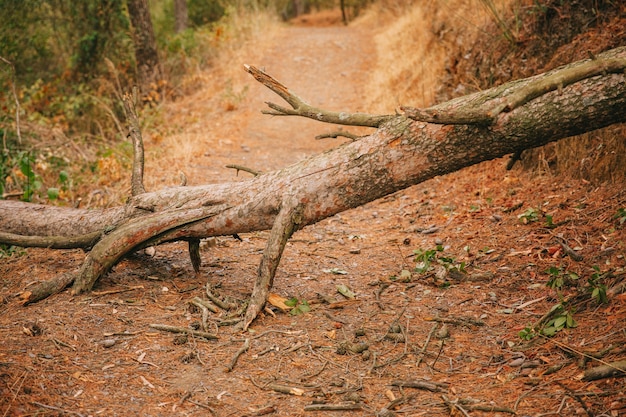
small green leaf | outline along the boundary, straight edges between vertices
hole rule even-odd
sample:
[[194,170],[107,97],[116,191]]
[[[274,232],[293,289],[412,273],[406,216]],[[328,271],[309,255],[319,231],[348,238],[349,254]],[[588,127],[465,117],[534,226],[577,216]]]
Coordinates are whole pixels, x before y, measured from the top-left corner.
[[566,322],[567,328],[573,328],[577,327],[577,323],[571,314],[568,313],[567,316],[567,320]]
[[64,171],[60,171],[59,176],[59,181],[62,183],[67,183],[69,179],[69,175],[66,171],[62,170]]
[[542,330],[542,334],[549,337],[555,335],[557,331],[556,327],[550,326],[548,327],[547,327]]
[[564,327],[567,321],[567,316],[559,316],[554,320],[554,324],[553,324],[555,328],[560,330],[561,329]]
[[294,307],[297,305],[298,301],[299,300],[295,297],[292,297],[284,302],[285,304],[286,305],[290,307]]
[[48,198],[51,201],[53,201],[57,199],[59,195],[59,189],[57,188],[48,188],[47,192]]

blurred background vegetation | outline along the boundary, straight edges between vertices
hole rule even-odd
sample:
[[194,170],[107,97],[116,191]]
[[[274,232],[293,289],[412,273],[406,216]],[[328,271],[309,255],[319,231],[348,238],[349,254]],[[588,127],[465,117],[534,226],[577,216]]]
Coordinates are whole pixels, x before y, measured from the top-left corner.
[[[221,51],[238,46],[267,29],[261,25],[278,25],[303,13],[343,7],[344,24],[360,24],[375,32],[378,52],[369,92],[372,111],[390,112],[398,104],[425,106],[513,79],[530,75],[626,43],[626,7],[623,2],[604,0],[582,0],[575,2],[559,0],[455,0],[427,1],[395,0],[159,0],[0,0],[0,197],[61,204],[90,206],[120,202],[100,198],[87,190],[106,179],[107,184],[114,186],[125,178],[132,150],[126,139],[121,95],[137,83],[142,83],[142,123],[157,125],[163,102],[174,101],[194,91],[203,80],[201,73],[218,64]],[[626,170],[623,158],[626,134],[623,126],[615,126],[602,133],[594,133],[524,153],[523,167],[542,173],[564,173],[591,181],[623,181]],[[145,28],[133,25],[128,6],[145,3],[148,7],[159,64],[159,77],[141,81],[136,63]],[[487,16],[486,24],[470,19],[477,15]]]

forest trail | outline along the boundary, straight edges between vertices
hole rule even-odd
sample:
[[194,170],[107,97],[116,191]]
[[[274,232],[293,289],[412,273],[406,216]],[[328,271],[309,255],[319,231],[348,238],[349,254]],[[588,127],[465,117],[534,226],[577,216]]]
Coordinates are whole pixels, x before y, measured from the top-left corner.
[[[481,416],[528,415],[583,415],[581,397],[596,415],[625,415],[623,379],[607,379],[596,384],[579,381],[580,369],[566,346],[590,353],[624,345],[625,297],[600,307],[590,301],[576,305],[576,328],[562,330],[550,340],[537,337],[529,344],[518,335],[556,305],[555,291],[546,287],[549,268],[579,273],[581,283],[588,279],[593,264],[623,280],[625,229],[614,216],[617,208],[626,206],[623,185],[592,186],[580,181],[505,170],[506,157],[438,177],[298,230],[287,244],[271,291],[297,303],[293,311],[265,310],[245,334],[221,323],[233,311],[204,312],[190,304],[195,296],[205,300],[207,283],[229,301],[242,302],[250,295],[269,232],[241,233],[241,241],[227,235],[204,241],[200,274],[194,274],[184,241],[158,246],[155,256],[133,255],[123,260],[87,294],[73,297],[67,290],[24,308],[14,296],[35,283],[78,268],[86,257],[82,250],[31,249],[0,261],[0,416],[63,414],[119,416],[307,416],[316,415],[362,417],[389,415],[447,417],[452,413]],[[329,110],[366,111],[369,70],[376,58],[372,30],[355,26],[293,26],[273,30],[246,53],[234,53],[228,74],[205,72],[221,82],[222,89],[198,85],[197,91],[165,106],[166,131],[146,128],[146,189],[177,185],[179,170],[186,174],[190,185],[245,180],[250,176],[224,167],[232,163],[263,171],[278,169],[333,147],[347,139],[314,140],[314,136],[337,128],[297,117],[272,117],[261,114],[265,100],[281,104],[281,99],[243,72],[243,63],[261,67],[310,104]],[[156,331],[150,324],[203,328],[219,337],[219,341]],[[560,241],[568,241],[585,259],[576,263],[562,253]],[[326,406],[347,410],[310,412],[306,409]],[[350,300],[337,292],[346,288],[355,295]]]
[[[293,164],[304,158],[336,146],[347,138],[316,140],[317,135],[341,129],[358,134],[364,134],[372,129],[334,126],[299,117],[275,117],[263,114],[267,101],[288,106],[283,100],[243,71],[243,65],[248,64],[263,69],[309,104],[326,110],[354,112],[367,110],[362,107],[367,101],[366,90],[375,54],[372,31],[360,26],[329,25],[309,20],[306,25],[282,25],[268,33],[264,38],[251,40],[252,46],[234,54],[226,74],[221,74],[220,82],[225,91],[221,93],[214,91],[214,83],[208,83],[191,96],[170,104],[167,112],[174,123],[181,126],[179,132],[169,133],[162,144],[146,140],[147,158],[146,180],[148,190],[171,185],[179,170],[185,172],[191,184],[197,184],[237,180],[235,171],[224,167],[230,164],[242,165],[257,171],[267,172]],[[206,69],[206,77],[214,77],[210,69]],[[248,174],[238,174],[243,179]]]

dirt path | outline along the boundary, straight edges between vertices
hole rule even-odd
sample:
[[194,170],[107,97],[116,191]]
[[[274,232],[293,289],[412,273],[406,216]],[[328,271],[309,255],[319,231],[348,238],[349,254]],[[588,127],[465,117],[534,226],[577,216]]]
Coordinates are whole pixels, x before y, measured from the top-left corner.
[[[351,27],[341,26],[317,27],[301,27],[293,26],[284,29],[256,65],[280,81],[306,101],[318,107],[331,110],[363,111],[362,104],[366,100],[364,86],[368,83],[368,68],[374,56],[371,34]],[[246,100],[246,119],[241,143],[251,151],[248,159],[255,160],[262,170],[273,170],[296,162],[306,157],[338,144],[334,140],[316,141],[314,136],[336,129],[315,121],[293,117],[269,117],[258,112],[266,107],[264,103],[270,101],[283,105],[282,100],[260,84],[254,84],[248,92],[250,100]]]
[[[183,243],[160,246],[155,257],[134,256],[120,263],[91,294],[73,298],[66,292],[23,309],[12,296],[34,282],[81,265],[82,252],[30,249],[23,255],[0,260],[0,416],[36,415],[175,416],[260,416],[263,409],[273,416],[391,416],[385,406],[404,416],[505,416],[513,409],[521,416],[561,411],[561,415],[584,415],[579,399],[597,414],[616,415],[626,412],[623,379],[584,383],[576,377],[582,372],[568,350],[538,337],[528,346],[517,334],[558,302],[555,292],[545,288],[550,266],[578,272],[584,282],[593,264],[624,277],[625,232],[612,215],[626,203],[623,187],[593,187],[580,182],[531,177],[522,171],[504,171],[505,161],[494,161],[430,181],[320,222],[296,233],[286,249],[276,277],[274,292],[309,303],[311,312],[293,315],[275,310],[262,315],[245,335],[217,324],[230,313],[208,313],[206,326],[220,338],[213,341],[155,331],[152,323],[201,328],[203,313],[188,304],[193,297],[205,298],[204,284],[211,282],[223,296],[242,301],[249,296],[267,233],[243,234],[241,242],[227,236],[207,242],[201,275],[194,275]],[[311,138],[332,127],[293,118],[271,118],[258,114],[264,100],[278,100],[253,82],[241,100],[209,121],[201,117],[215,102],[212,92],[200,92],[183,108],[191,122],[174,142],[183,149],[188,177],[195,183],[233,180],[235,173],[220,167],[234,162],[262,170],[276,169],[337,144]],[[334,110],[359,110],[373,50],[367,33],[348,27],[292,27],[281,30],[271,48],[255,51],[254,61],[314,105]],[[554,339],[563,345],[593,353],[608,345],[623,346],[626,302],[617,300],[601,308],[589,303],[575,306],[578,328],[561,331]],[[563,256],[556,236],[570,243],[586,260],[580,263]],[[175,157],[151,144],[163,173],[168,171]],[[351,411],[304,411],[315,404],[352,407]],[[250,346],[232,369],[227,369],[247,339]],[[503,411],[470,411],[474,405],[501,407]],[[353,300],[338,294],[340,284],[356,294]],[[521,215],[531,208],[537,217],[523,224]],[[445,274],[462,263],[468,274]],[[546,213],[559,225],[546,227]],[[556,365],[564,366],[552,375],[546,371]],[[426,273],[415,272],[415,265],[427,268]],[[159,173],[152,182],[166,183]]]

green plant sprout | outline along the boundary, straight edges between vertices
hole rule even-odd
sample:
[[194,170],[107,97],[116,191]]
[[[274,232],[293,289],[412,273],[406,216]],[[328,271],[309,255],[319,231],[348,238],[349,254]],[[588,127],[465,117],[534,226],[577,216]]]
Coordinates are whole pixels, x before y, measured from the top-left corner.
[[309,305],[307,300],[303,299],[298,299],[297,297],[293,297],[285,301],[285,305],[292,307],[289,314],[294,316],[303,314],[309,312],[311,309]]

